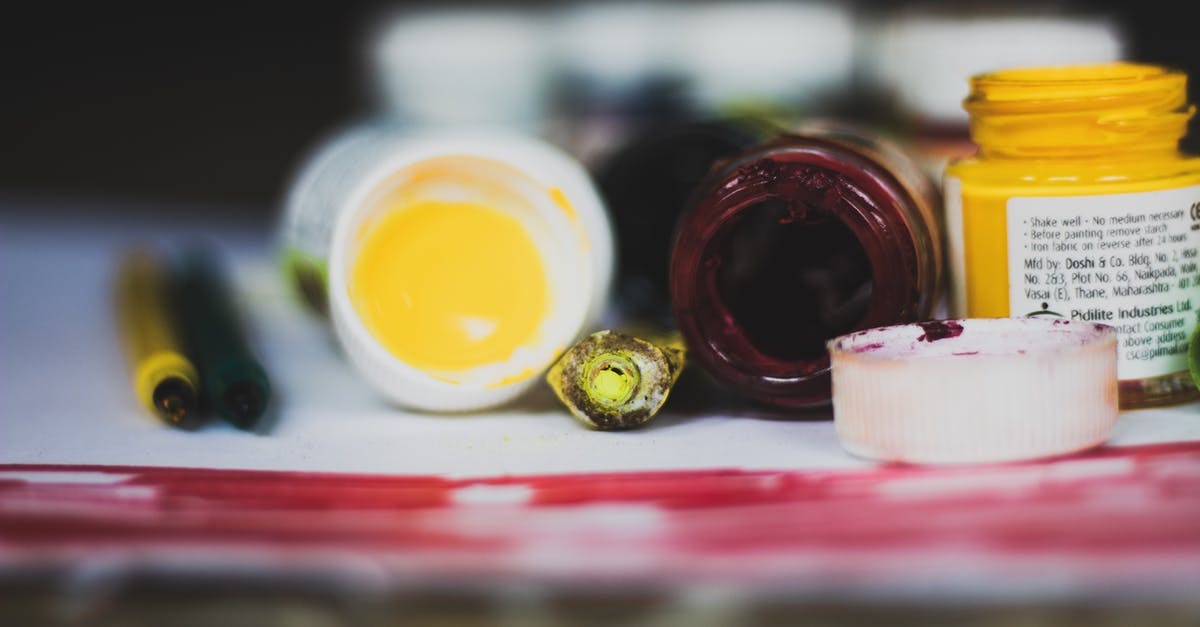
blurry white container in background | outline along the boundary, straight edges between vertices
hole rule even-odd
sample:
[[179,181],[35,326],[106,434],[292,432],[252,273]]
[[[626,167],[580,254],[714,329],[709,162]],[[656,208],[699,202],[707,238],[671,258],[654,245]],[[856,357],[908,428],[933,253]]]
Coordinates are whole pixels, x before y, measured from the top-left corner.
[[1124,36],[1114,21],[1102,15],[1055,9],[1052,5],[1042,9],[989,7],[960,10],[924,8],[881,14],[872,24],[864,24],[859,53],[861,77],[884,95],[900,131],[913,145],[929,174],[937,178],[950,159],[974,153],[968,134],[968,115],[961,105],[969,90],[968,77],[984,72],[1013,67],[1101,63],[1121,59],[1126,49]]
[[554,60],[554,86],[551,137],[589,165],[594,165],[613,149],[644,129],[687,116],[688,104],[675,58],[677,53],[677,26],[685,6],[660,2],[588,2],[571,3],[559,9],[550,20],[551,48]]
[[516,8],[492,7],[431,7],[377,15],[366,38],[370,86],[379,98],[380,113],[412,126],[492,125],[531,131],[540,130],[546,116],[552,62],[544,17],[534,12]]
[[676,26],[678,41],[675,56],[680,72],[687,78],[694,102],[702,111],[721,112],[742,108],[807,112],[819,110],[825,102],[843,94],[850,84],[854,62],[856,30],[855,16],[846,3],[753,1],[749,2],[712,2],[689,5]]
[[543,134],[590,166],[640,131],[699,117],[738,113],[796,114],[829,112],[825,105],[844,95],[851,82],[857,31],[853,12],[847,3],[764,0],[687,3],[589,0],[544,8],[455,5],[406,10],[377,15],[366,38],[370,88],[378,95],[380,115],[411,127],[478,125],[504,126]]

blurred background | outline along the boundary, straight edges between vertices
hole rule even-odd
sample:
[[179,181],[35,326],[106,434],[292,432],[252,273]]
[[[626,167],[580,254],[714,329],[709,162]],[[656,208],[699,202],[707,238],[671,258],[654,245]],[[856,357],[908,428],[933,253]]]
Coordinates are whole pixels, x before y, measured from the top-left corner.
[[[485,122],[528,127],[593,163],[629,132],[667,120],[739,109],[792,110],[807,114],[830,114],[884,125],[936,151],[955,152],[966,120],[957,105],[966,91],[965,73],[992,66],[1123,58],[1175,66],[1190,72],[1192,102],[1200,101],[1200,47],[1196,46],[1194,26],[1172,3],[1106,1],[1084,3],[954,2],[626,3],[412,3],[353,1],[320,3],[22,3],[0,20],[5,50],[0,105],[0,195],[9,198],[110,199],[166,212],[198,207],[267,219],[275,216],[290,176],[308,151],[331,131],[366,118],[387,118],[418,124]],[[1199,146],[1195,122],[1185,146]]]
[[[34,254],[45,239],[15,245],[7,281],[46,288],[8,299],[8,321],[63,315],[80,301],[54,280],[104,256],[82,236],[55,228],[82,210],[94,212],[85,227],[131,217],[237,218],[265,227],[275,222],[295,171],[319,144],[337,130],[371,121],[408,125],[496,124],[521,128],[556,142],[596,169],[622,141],[674,121],[744,113],[781,118],[832,116],[881,128],[910,146],[933,176],[947,159],[970,151],[962,103],[969,74],[1007,66],[1132,60],[1173,66],[1189,72],[1191,102],[1200,102],[1200,46],[1186,5],[1159,0],[1075,2],[913,2],[874,0],[762,2],[406,2],[386,1],[204,3],[184,0],[137,3],[117,1],[87,3],[21,2],[0,12],[0,215],[51,224],[56,244],[85,251],[71,265]],[[288,590],[233,582],[192,604],[254,609],[250,596],[284,603],[256,624],[281,624],[294,612],[318,613],[364,597],[355,589],[305,583],[316,601],[295,600]],[[1021,608],[989,614],[961,608],[963,624],[1123,624],[1137,608],[1048,608],[1054,621]],[[930,625],[922,607],[905,600],[898,605],[765,607],[764,617],[806,610],[833,623]],[[52,317],[46,325],[63,345],[106,359],[109,339]],[[155,593],[179,583],[190,592],[195,582],[148,577],[129,589],[150,592],[147,611],[176,617],[186,599]],[[492,606],[485,592],[457,588],[452,596],[416,600],[441,613],[453,605],[475,615]],[[604,616],[623,605],[602,594],[597,601],[566,599],[554,611]],[[1177,613],[1131,616],[1155,624],[1195,624],[1195,607]],[[113,567],[105,567],[50,591],[87,591]],[[6,596],[34,604],[58,597],[11,586]],[[102,398],[125,393],[99,375],[91,382]],[[9,355],[50,355],[31,334],[24,353],[6,345]],[[302,624],[375,624],[356,612],[344,623],[311,618]],[[1200,125],[1194,119],[1184,147],[1200,152]],[[12,268],[35,262],[49,273],[29,279]],[[645,603],[625,603],[631,612],[665,603],[651,589]],[[123,607],[91,595],[78,609]],[[705,624],[720,624],[708,605],[699,605]],[[97,280],[91,302],[107,296]],[[390,600],[377,611],[391,619]],[[1177,481],[1173,466],[1161,481]],[[1058,500],[1044,506],[1061,515]],[[1161,508],[1188,506],[1167,500]],[[102,624],[150,624],[137,620]]]

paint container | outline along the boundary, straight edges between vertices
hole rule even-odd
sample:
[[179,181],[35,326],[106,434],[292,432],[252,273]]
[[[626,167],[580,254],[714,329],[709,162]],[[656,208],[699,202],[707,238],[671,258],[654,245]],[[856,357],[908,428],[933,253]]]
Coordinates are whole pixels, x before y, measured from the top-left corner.
[[865,330],[830,341],[835,429],[844,448],[853,454],[881,461],[915,463],[970,463],[1015,461],[1067,454],[1097,446],[1107,440],[1117,420],[1117,333],[1111,326],[1065,320],[1007,318],[933,321]]
[[827,2],[788,2],[772,0],[705,2],[688,5],[672,28],[671,36],[676,40],[676,65],[686,78],[693,103],[700,115],[754,114],[791,120],[800,114],[828,114],[834,101],[841,97],[851,84],[857,30],[852,9],[843,3]]
[[825,341],[853,330],[929,318],[935,307],[942,274],[941,228],[934,217],[939,198],[934,187],[909,157],[878,139],[834,125],[813,124],[745,152],[716,169],[696,191],[675,242],[670,265],[670,285],[675,318],[694,360],[716,379],[741,395],[779,405],[800,406],[826,403],[829,398],[829,361]]
[[377,110],[381,116],[415,127],[473,125],[501,126],[531,132],[540,131],[546,116],[551,76],[550,37],[543,17],[525,8],[498,6],[411,6],[376,14],[365,34],[369,85],[377,101]]
[[570,156],[538,140],[508,132],[476,130],[413,132],[358,128],[326,144],[302,171],[289,198],[283,229],[289,273],[312,304],[326,307],[342,348],[361,373],[392,401],[412,408],[441,411],[476,410],[508,401],[535,384],[557,356],[598,319],[610,288],[613,241],[601,200],[583,169]]
[[762,122],[747,118],[722,118],[674,124],[637,136],[621,147],[597,168],[597,179],[617,232],[618,260],[617,304],[621,315],[627,319],[648,321],[661,326],[673,326],[668,284],[668,270],[671,244],[680,218],[686,208],[690,196],[718,162],[734,157],[779,131]]
[[1176,403],[1200,397],[1187,371],[1188,336],[1196,323],[1200,293],[1200,159],[1183,155],[1177,147],[1195,110],[1187,103],[1185,74],[1160,67],[1119,63],[1102,65],[1015,69],[974,76],[965,106],[971,117],[972,136],[981,149],[978,157],[951,164],[945,180],[946,213],[955,314],[976,317],[1033,316],[1065,317],[1113,325],[1120,332],[1121,407],[1128,408]]

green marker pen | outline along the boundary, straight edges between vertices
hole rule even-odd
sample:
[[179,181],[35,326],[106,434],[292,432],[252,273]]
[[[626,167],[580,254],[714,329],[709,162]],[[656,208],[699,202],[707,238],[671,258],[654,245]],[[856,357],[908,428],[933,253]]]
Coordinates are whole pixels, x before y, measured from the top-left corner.
[[664,404],[685,363],[687,353],[678,332],[666,335],[646,334],[642,337],[606,330],[593,333],[567,351],[547,373],[546,380],[570,412],[587,426],[600,430],[621,430],[639,427],[649,422]]
[[229,289],[214,257],[206,251],[194,249],[184,257],[178,268],[176,302],[187,333],[189,343],[196,356],[203,384],[203,394],[208,408],[242,429],[253,429],[269,404],[270,387],[267,375],[249,347],[235,311]]

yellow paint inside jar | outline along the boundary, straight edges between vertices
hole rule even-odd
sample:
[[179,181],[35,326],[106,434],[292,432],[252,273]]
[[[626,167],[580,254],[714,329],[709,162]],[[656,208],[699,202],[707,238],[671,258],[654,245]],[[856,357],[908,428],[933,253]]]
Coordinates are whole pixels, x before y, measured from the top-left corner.
[[526,228],[513,216],[481,203],[428,200],[393,209],[366,230],[352,268],[349,289],[352,305],[372,336],[396,358],[426,373],[459,372],[509,360],[517,349],[537,343],[541,325],[550,310],[551,292],[544,260]]

